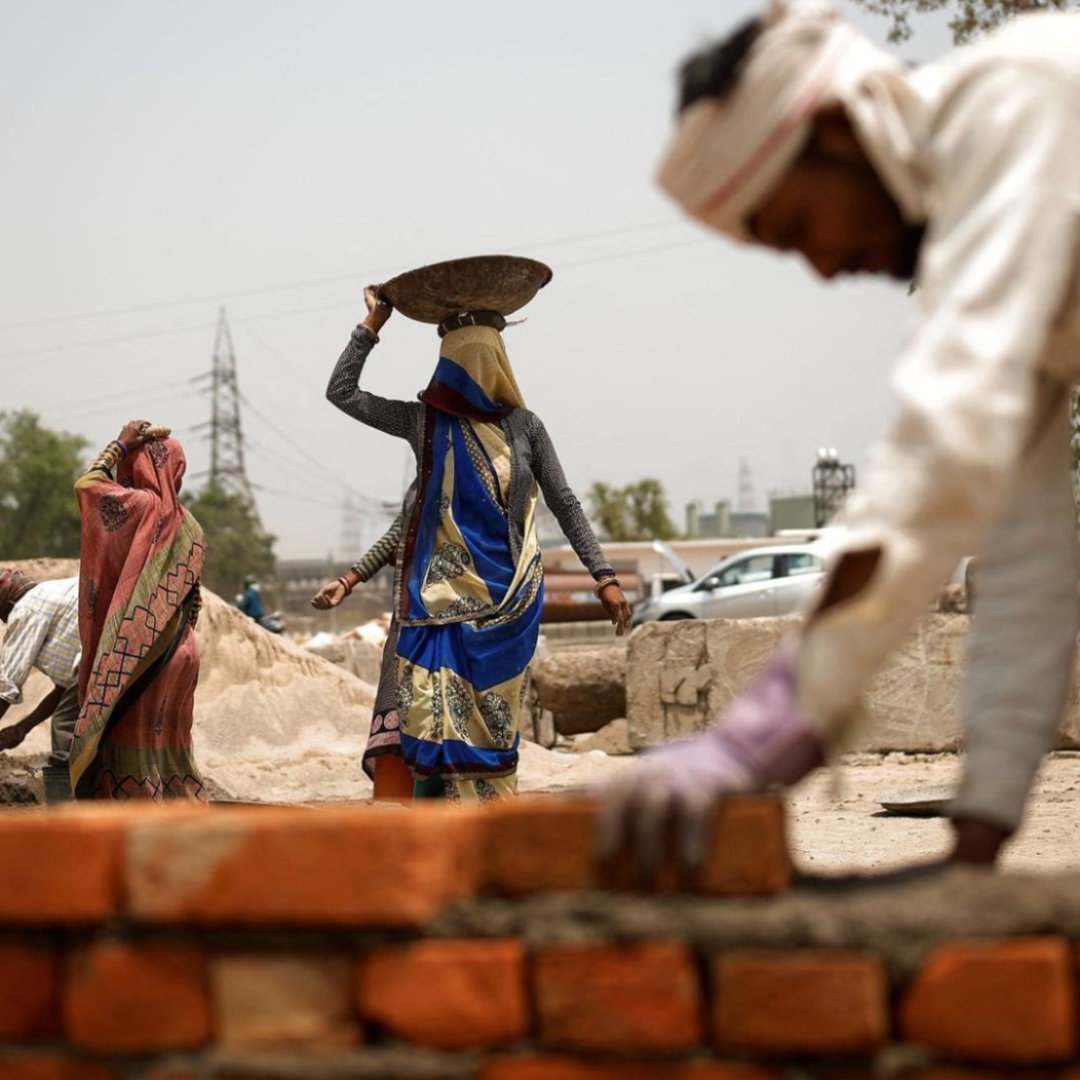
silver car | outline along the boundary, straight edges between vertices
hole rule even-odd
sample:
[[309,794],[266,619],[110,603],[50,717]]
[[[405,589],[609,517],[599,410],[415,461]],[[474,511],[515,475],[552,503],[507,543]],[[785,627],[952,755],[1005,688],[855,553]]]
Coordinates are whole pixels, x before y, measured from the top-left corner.
[[696,581],[669,590],[637,605],[633,610],[632,626],[646,622],[696,618],[744,618],[789,615],[801,610],[821,585],[825,570],[823,558],[813,544],[794,544],[751,549],[729,557]]

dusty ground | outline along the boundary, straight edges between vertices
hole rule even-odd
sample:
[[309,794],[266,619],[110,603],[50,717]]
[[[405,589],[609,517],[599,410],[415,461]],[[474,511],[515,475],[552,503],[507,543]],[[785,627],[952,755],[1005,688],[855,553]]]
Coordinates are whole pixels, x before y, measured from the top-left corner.
[[[950,827],[941,819],[890,816],[883,812],[877,800],[909,791],[951,786],[959,775],[960,759],[954,755],[888,755],[854,755],[832,773],[822,770],[792,793],[790,808],[792,850],[799,866],[809,872],[878,871],[932,859],[946,853]],[[1010,845],[1003,865],[1009,869],[1036,872],[1080,870],[1080,844],[1075,843],[1080,820],[1080,753],[1068,752],[1051,755],[1042,771],[1024,828]],[[596,783],[633,760],[592,754],[564,756],[578,758],[560,773],[556,755],[530,746],[522,768],[522,790],[551,790],[580,783]]]
[[[836,786],[827,773],[820,773],[794,792],[791,807],[793,851],[801,867],[817,872],[884,869],[938,856],[948,848],[949,828],[943,820],[894,817],[881,812],[876,799],[896,793],[933,786],[951,785],[959,775],[960,759],[952,755],[917,756],[893,754],[884,756],[868,755],[856,757],[837,771]],[[1080,821],[1080,753],[1066,752],[1052,755],[1042,770],[1024,827],[1009,846],[1003,864],[1007,869],[1037,872],[1080,870],[1080,848],[1075,839]]]

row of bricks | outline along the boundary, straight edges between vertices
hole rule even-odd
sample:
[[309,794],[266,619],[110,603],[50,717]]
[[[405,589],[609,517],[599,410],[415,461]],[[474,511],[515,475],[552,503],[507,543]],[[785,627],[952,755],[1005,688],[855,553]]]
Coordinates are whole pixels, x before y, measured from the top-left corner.
[[[686,1062],[642,1063],[587,1061],[551,1056],[516,1056],[480,1063],[473,1073],[475,1080],[785,1080],[784,1069],[737,1062]],[[31,1052],[8,1056],[0,1054],[0,1080],[145,1080],[282,1080],[287,1077],[311,1080],[312,1064],[298,1062],[294,1068],[275,1066],[272,1078],[254,1068],[245,1068],[234,1065],[150,1066],[134,1071],[54,1053]],[[930,1067],[893,1075],[895,1080],[1080,1080],[1080,1068],[1028,1071],[944,1067]],[[799,1076],[819,1080],[867,1080],[866,1066],[827,1068],[814,1074],[800,1069]],[[325,1066],[324,1059],[314,1063],[314,1069]]]
[[946,944],[940,947],[906,989],[892,1024],[886,973],[880,959],[870,954],[832,950],[722,953],[708,960],[708,992],[703,992],[698,961],[682,943],[566,944],[529,954],[517,940],[424,940],[352,957],[322,954],[210,954],[190,945],[101,943],[80,947],[63,959],[37,946],[10,944],[0,947],[0,1040],[11,1043],[62,1038],[81,1051],[129,1054],[217,1046],[248,1049],[271,1046],[356,1047],[364,1042],[364,1025],[418,1047],[457,1050],[499,1047],[532,1039],[547,1048],[622,1055],[688,1052],[710,1043],[720,1053],[784,1056],[869,1054],[896,1037],[947,1057],[976,1062],[1031,1064],[1066,1062],[1077,1056],[1076,959],[1070,942],[1050,937]]
[[[363,809],[325,811],[279,808],[153,811],[107,806],[0,815],[0,865],[19,868],[0,882],[0,924],[96,922],[124,913],[141,922],[421,926],[449,902],[486,892],[514,896],[540,891],[595,888],[601,881],[593,847],[595,807],[585,799],[521,799],[500,807],[465,809],[423,806],[396,816],[391,830],[382,815]],[[783,891],[791,879],[782,804],[770,796],[735,799],[719,812],[713,848],[699,887],[715,895],[764,896]],[[672,892],[677,883],[672,872],[665,887]]]

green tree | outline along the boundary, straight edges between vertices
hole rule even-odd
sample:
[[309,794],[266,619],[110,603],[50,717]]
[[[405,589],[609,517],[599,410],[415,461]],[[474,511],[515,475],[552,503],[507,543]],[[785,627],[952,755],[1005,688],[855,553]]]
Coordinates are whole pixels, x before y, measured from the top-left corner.
[[0,413],[0,556],[7,558],[30,557],[78,557],[80,544],[80,514],[73,486],[83,467],[83,454],[89,444],[81,436],[51,430],[43,426],[37,413],[22,411]]
[[957,43],[964,43],[1019,14],[1050,10],[1064,10],[1076,6],[1077,0],[855,0],[860,6],[873,13],[887,18],[891,21],[889,37],[892,41],[907,41],[913,34],[912,17],[939,12],[947,12],[952,14],[949,26]]
[[273,549],[276,538],[264,530],[251,503],[243,496],[226,491],[217,486],[208,486],[185,500],[188,509],[199,522],[205,532],[208,549],[202,578],[208,588],[229,600],[239,591],[246,575],[255,575],[263,584],[276,578],[276,561]]
[[595,481],[588,492],[588,501],[591,514],[598,524],[602,535],[613,540],[627,539],[626,505],[620,489],[601,481]]
[[620,488],[598,481],[591,486],[588,497],[591,512],[606,537],[613,541],[670,539],[676,536],[676,530],[669,517],[667,499],[662,483],[654,478],[646,478]]

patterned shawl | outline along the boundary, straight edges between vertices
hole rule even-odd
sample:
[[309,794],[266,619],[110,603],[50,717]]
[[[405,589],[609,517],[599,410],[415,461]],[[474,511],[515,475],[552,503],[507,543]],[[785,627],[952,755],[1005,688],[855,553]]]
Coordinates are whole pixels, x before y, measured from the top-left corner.
[[400,612],[405,624],[461,621],[487,617],[505,609],[535,572],[540,560],[534,523],[535,491],[527,514],[522,547],[516,559],[512,552],[507,506],[512,464],[512,449],[499,421],[524,404],[499,333],[490,327],[472,326],[449,332],[443,339],[439,363],[429,387],[419,396],[427,406],[417,499],[406,538]]
[[146,671],[178,641],[187,623],[187,606],[200,577],[205,552],[201,527],[179,501],[179,487],[186,465],[183,449],[175,439],[155,440],[132,452],[118,467],[115,484],[104,470],[93,468],[76,484],[82,519],[79,620],[83,659],[79,685],[80,712],[71,757],[71,780],[75,790],[93,762],[116,706]]

